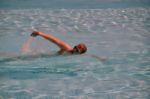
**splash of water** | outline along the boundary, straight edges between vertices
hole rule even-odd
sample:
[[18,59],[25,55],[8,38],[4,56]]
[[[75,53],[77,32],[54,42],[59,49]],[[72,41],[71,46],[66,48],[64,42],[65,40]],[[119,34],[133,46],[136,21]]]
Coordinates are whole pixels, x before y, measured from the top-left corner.
[[22,46],[21,51],[23,54],[28,54],[32,52],[31,47],[32,41],[36,38],[32,37],[29,37]]

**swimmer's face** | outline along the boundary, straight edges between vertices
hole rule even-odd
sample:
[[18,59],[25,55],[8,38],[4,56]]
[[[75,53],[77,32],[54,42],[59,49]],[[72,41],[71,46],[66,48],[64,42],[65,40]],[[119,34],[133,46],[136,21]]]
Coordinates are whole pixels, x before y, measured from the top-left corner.
[[73,53],[82,54],[86,52],[87,50],[87,48],[85,44],[81,43],[79,44],[75,46],[74,45],[73,52]]

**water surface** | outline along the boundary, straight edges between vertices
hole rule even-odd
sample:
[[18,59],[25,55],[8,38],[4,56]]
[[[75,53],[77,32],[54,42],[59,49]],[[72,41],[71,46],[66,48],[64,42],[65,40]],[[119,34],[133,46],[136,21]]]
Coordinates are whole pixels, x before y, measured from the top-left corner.
[[[0,12],[0,96],[6,99],[44,99],[114,99],[149,99],[150,87],[150,67],[149,69],[150,61],[150,42],[149,44],[150,32],[149,28],[150,20],[150,8],[139,7],[137,8],[122,8],[114,9],[116,8],[98,9],[1,9]],[[51,34],[67,42],[73,46],[80,42],[85,42],[88,47],[87,55],[95,55],[99,57],[108,57],[108,60],[102,61],[94,57],[83,55],[74,55],[56,56],[58,55],[48,56],[59,49],[53,44],[39,37],[35,38],[32,43],[32,51],[37,53],[34,55],[23,55],[20,50],[23,44],[30,35],[33,30],[43,31]]]

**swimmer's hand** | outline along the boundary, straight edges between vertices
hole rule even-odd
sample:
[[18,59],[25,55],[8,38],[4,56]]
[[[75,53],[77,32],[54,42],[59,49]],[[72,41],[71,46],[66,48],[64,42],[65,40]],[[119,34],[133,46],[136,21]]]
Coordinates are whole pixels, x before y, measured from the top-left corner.
[[35,37],[39,35],[39,32],[37,31],[33,31],[31,35],[29,36]]

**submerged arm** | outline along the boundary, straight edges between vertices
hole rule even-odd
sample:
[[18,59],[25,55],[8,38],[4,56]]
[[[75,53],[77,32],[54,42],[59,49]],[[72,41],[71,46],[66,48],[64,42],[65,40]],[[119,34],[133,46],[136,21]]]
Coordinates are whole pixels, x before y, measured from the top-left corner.
[[105,61],[109,59],[107,56],[99,56],[90,54],[86,54],[84,55],[89,56],[96,59],[100,61]]

